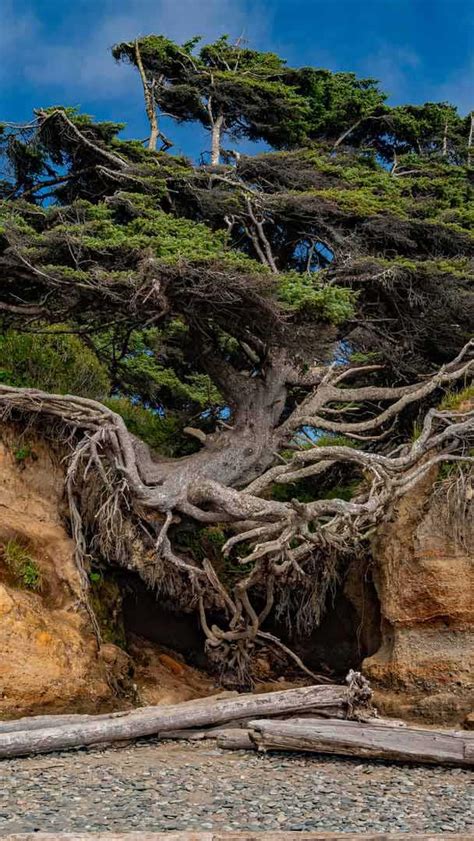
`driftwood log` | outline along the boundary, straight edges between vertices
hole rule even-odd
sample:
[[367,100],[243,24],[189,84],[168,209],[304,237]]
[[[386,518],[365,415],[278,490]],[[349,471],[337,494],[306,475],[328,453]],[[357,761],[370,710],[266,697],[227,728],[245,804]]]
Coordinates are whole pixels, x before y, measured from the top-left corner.
[[387,724],[334,720],[275,721],[263,720],[249,722],[249,735],[260,750],[310,751],[322,753],[425,764],[452,765],[467,767],[474,766],[474,735],[463,731],[442,731],[394,726]]
[[256,750],[257,747],[255,743],[251,738],[249,730],[244,728],[231,728],[227,729],[222,729],[217,735],[217,746],[220,748],[230,750]]
[[[127,713],[123,712],[97,714],[46,714],[34,716],[28,716],[10,720],[0,721],[0,734],[22,731],[38,730],[44,728],[74,725],[86,722],[97,722],[115,717],[121,717]],[[194,699],[193,704],[215,702],[223,699],[240,697],[238,691],[222,691],[213,695],[202,698]],[[134,709],[129,712],[144,711],[145,707],[140,710]]]
[[[358,704],[358,688],[353,684],[349,686],[311,686],[271,693],[242,695],[221,700],[207,699],[186,702],[173,706],[162,706],[142,708],[129,712],[87,717],[81,716],[71,716],[69,720],[60,724],[39,722],[34,720],[31,728],[24,719],[20,725],[21,729],[10,730],[11,722],[7,723],[7,731],[0,732],[0,758],[10,757],[49,752],[151,736],[163,736],[170,731],[214,726],[243,719],[257,719],[263,717],[312,711],[314,715],[320,710],[338,708],[352,715]],[[367,697],[361,697],[362,706],[367,704]]]

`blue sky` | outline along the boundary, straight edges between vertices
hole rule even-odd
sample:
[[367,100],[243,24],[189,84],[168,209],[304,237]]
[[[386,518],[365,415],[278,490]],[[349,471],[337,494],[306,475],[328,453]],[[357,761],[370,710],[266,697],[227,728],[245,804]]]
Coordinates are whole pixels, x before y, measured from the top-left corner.
[[[243,33],[253,46],[277,51],[293,65],[312,65],[337,70],[349,70],[379,78],[392,103],[447,99],[457,105],[463,114],[474,108],[474,0],[69,0],[0,0],[0,120],[27,121],[34,107],[55,104],[75,105],[99,118],[127,121],[127,136],[146,137],[139,81],[132,69],[116,65],[108,51],[114,42],[157,31],[180,41],[198,33],[207,39],[226,33],[236,37]],[[175,150],[194,155],[207,146],[206,136],[192,128],[167,129],[176,140]]]

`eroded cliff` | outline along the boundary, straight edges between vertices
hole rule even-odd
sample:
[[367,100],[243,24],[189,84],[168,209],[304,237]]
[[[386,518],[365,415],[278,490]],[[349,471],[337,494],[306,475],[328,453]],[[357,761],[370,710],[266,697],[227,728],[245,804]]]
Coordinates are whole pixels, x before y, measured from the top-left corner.
[[[93,711],[142,703],[174,702],[215,692],[214,682],[182,662],[172,660],[150,639],[137,638],[135,627],[127,640],[128,652],[107,637],[99,644],[83,602],[72,542],[67,532],[67,512],[64,506],[64,470],[55,449],[31,431],[20,434],[15,427],[2,426],[0,446],[0,717],[42,712]],[[384,713],[442,723],[462,722],[473,709],[474,643],[474,525],[471,478],[459,489],[449,478],[442,482],[436,468],[394,506],[386,523],[376,532],[371,573],[379,601],[375,612],[369,604],[362,610],[354,568],[344,590],[360,615],[358,635],[381,641],[379,649],[364,661],[363,668],[376,690],[376,701]],[[460,520],[459,493],[466,494]]]
[[374,578],[380,602],[382,643],[378,651],[364,661],[364,671],[378,690],[378,704],[386,713],[445,723],[462,722],[474,708],[474,514],[472,477],[459,478],[460,474],[453,470],[446,479],[436,468],[394,506],[389,521],[379,529],[374,545]]
[[0,443],[0,718],[45,712],[77,711],[92,712],[126,706],[136,702],[153,703],[177,701],[208,694],[212,689],[212,682],[196,675],[195,671],[168,660],[158,649],[135,640],[131,647],[133,658],[121,648],[106,638],[99,644],[83,604],[79,577],[74,561],[74,547],[66,529],[66,512],[64,506],[64,473],[60,458],[48,444],[35,434],[20,433],[14,427],[2,426]]
[[100,650],[88,616],[82,605],[79,577],[74,562],[73,544],[65,529],[63,518],[63,473],[59,459],[49,447],[37,437],[18,436],[13,429],[2,427],[0,450],[0,716],[31,712],[94,709],[111,702],[114,694],[112,675],[125,666],[120,651],[110,644]]

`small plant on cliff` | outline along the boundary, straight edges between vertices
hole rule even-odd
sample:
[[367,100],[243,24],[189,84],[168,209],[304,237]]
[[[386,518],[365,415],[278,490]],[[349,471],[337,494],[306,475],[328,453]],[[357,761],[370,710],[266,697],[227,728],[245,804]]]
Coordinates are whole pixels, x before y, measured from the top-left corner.
[[457,410],[464,404],[474,403],[474,385],[468,385],[460,391],[448,391],[441,402],[439,408],[444,411]]
[[33,450],[30,445],[26,444],[17,447],[14,451],[14,457],[17,464],[22,464],[28,459],[34,456]]
[[16,539],[10,539],[3,549],[3,556],[6,565],[18,585],[26,589],[38,592],[42,590],[43,585],[43,581],[41,573],[35,561],[31,556],[25,547],[20,544]]

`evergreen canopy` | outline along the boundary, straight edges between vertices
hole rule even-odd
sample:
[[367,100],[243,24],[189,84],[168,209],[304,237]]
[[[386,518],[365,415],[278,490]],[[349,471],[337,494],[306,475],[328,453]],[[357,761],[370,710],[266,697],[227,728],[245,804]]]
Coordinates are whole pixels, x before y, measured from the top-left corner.
[[203,46],[196,52],[200,39],[196,38],[182,45],[178,45],[162,36],[151,35],[132,42],[116,44],[112,51],[116,60],[129,62],[140,70],[146,94],[152,97],[154,107],[178,121],[197,121],[212,133],[211,163],[218,164],[221,148],[221,138],[224,133],[232,139],[264,140],[277,147],[301,141],[308,110],[306,100],[297,94],[290,84],[285,62],[274,53],[260,52],[237,43],[232,45],[225,35],[215,42]]

